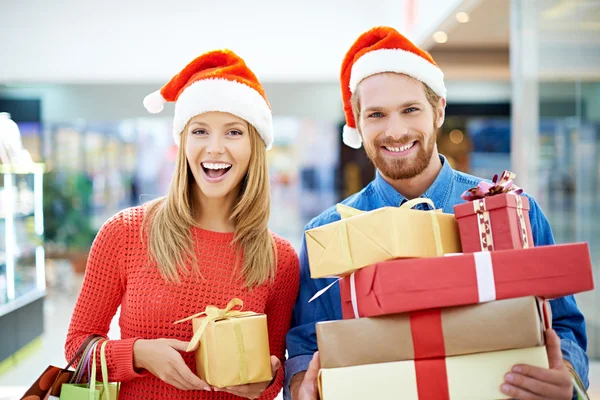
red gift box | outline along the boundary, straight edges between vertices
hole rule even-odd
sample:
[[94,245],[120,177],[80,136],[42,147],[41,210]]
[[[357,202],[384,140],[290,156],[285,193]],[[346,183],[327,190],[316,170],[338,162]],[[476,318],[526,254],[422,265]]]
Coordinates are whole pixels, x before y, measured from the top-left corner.
[[472,201],[454,206],[454,213],[458,223],[463,253],[469,253],[481,251],[504,250],[528,248],[534,245],[529,216],[530,205],[527,197],[510,193],[506,193]]
[[587,243],[570,244],[545,246],[526,249],[475,253],[451,256],[417,259],[399,259],[375,264],[362,269],[341,280],[340,285],[343,318],[369,317],[428,309],[473,304],[516,297],[535,296],[546,298],[554,298],[594,289],[589,247]]

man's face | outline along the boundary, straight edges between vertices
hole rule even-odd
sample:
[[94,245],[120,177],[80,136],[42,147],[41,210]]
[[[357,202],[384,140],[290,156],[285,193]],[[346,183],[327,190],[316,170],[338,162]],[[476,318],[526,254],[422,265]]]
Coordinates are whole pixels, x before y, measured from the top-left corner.
[[381,73],[364,79],[359,85],[360,117],[358,123],[366,153],[380,172],[386,177],[393,180],[410,179],[422,173],[437,154],[436,145],[436,134],[443,121],[444,116],[443,109],[445,105],[444,100],[440,100],[440,105],[434,110],[427,100],[424,84],[403,74],[391,73]]

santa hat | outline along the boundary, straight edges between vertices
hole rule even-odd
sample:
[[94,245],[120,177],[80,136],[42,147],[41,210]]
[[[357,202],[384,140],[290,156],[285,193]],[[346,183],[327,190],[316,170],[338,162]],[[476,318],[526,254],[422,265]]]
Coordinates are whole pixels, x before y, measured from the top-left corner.
[[351,98],[358,85],[363,79],[376,74],[386,72],[394,72],[408,75],[428,85],[435,93],[443,98],[447,97],[443,74],[429,53],[416,46],[409,40],[394,29],[387,27],[376,27],[362,34],[347,52],[342,65],[340,78],[346,123],[343,129],[343,140],[345,144],[353,148],[361,148],[362,140],[357,130],[351,104]]
[[179,144],[179,137],[189,120],[197,115],[212,111],[227,112],[245,120],[255,128],[263,140],[268,150],[272,146],[273,140],[272,113],[263,88],[252,71],[248,68],[243,60],[230,50],[217,50],[202,55],[196,58],[159,90],[146,96],[143,102],[146,109],[152,113],[158,113],[162,111],[166,102],[175,102],[175,109],[173,125],[173,135],[176,143]]

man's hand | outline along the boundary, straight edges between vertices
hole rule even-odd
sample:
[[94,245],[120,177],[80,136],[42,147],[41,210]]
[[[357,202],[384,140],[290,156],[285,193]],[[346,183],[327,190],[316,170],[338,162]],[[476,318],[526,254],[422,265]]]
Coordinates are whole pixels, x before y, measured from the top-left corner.
[[319,354],[317,351],[313,356],[313,357],[306,372],[302,375],[298,374],[292,378],[292,384],[295,377],[303,378],[297,390],[294,386],[290,388],[293,400],[319,400],[318,385],[318,375],[320,368],[320,361]]
[[[223,391],[228,392],[237,396],[246,398],[251,399],[257,399],[267,388],[272,382],[261,382],[259,383],[247,384],[243,385],[233,386],[222,389],[213,388],[214,391]],[[272,376],[275,377],[278,369],[281,365],[280,360],[275,356],[271,356],[271,360]]]
[[546,333],[546,347],[549,363],[549,369],[540,368],[528,365],[518,365],[514,366],[511,372],[505,375],[505,383],[501,387],[502,393],[520,400],[540,400],[544,399],[553,400],[571,400],[573,396],[573,387],[572,378],[563,358],[560,346],[560,339],[554,330],[550,329]]

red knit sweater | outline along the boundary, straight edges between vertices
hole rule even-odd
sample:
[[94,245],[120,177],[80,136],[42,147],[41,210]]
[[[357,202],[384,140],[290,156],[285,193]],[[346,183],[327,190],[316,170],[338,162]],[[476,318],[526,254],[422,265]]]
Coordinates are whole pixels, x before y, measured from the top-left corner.
[[[156,267],[149,267],[148,248],[139,238],[144,214],[144,206],[123,210],[104,224],[93,243],[89,256],[84,282],[75,307],[67,336],[65,350],[66,358],[70,359],[86,337],[94,333],[106,336],[117,309],[121,305],[119,324],[122,339],[110,340],[106,348],[107,362],[110,381],[122,383],[119,400],[140,399],[232,399],[239,398],[226,392],[182,391],[162,381],[150,373],[137,373],[133,367],[133,344],[138,339],[170,338],[189,341],[193,335],[191,322],[177,324],[173,322],[204,310],[208,304],[222,308],[236,296],[244,301],[244,310],[267,314],[270,352],[283,362],[273,383],[263,394],[260,399],[274,399],[282,388],[285,341],[299,284],[299,268],[297,255],[288,241],[274,235],[277,249],[277,270],[275,280],[249,290],[240,274],[234,272],[235,252],[230,244],[234,233],[219,233],[192,227],[192,235],[199,250],[197,254],[202,279],[196,274],[181,274],[181,283],[166,283]],[[191,370],[195,372],[195,354],[191,352],[182,355]]]

